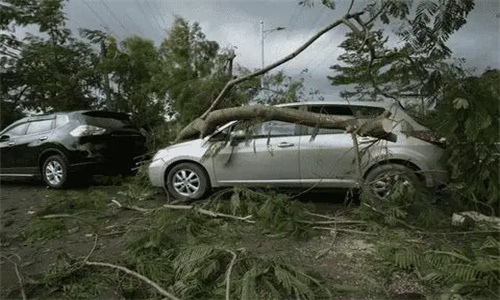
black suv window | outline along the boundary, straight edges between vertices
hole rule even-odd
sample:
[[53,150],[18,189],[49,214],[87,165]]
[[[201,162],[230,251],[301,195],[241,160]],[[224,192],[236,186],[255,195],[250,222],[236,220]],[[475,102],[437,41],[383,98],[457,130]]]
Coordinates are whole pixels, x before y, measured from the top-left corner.
[[28,123],[24,123],[16,126],[4,133],[4,135],[13,136],[17,136],[24,135],[28,126]]
[[53,120],[49,119],[51,120],[47,120],[35,121],[31,122],[26,133],[27,134],[32,134],[46,132],[51,130],[52,128],[52,126]]

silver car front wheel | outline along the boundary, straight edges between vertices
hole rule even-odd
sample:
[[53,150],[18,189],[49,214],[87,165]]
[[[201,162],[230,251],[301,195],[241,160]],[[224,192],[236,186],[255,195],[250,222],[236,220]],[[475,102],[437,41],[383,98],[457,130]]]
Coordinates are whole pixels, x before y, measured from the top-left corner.
[[174,166],[168,173],[166,181],[167,189],[168,191],[174,198],[182,200],[196,200],[201,198],[206,194],[209,189],[209,184],[208,177],[203,169],[195,163],[181,163]]
[[194,171],[187,169],[181,169],[174,174],[173,181],[173,185],[176,192],[184,196],[189,197],[195,194],[199,190],[200,186],[200,180],[198,176]]

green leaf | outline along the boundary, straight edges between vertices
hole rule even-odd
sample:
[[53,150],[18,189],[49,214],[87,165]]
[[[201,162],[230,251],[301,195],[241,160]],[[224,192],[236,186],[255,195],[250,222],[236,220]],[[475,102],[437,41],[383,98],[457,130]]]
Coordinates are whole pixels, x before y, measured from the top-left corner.
[[453,100],[453,102],[454,108],[458,110],[459,109],[468,109],[469,105],[469,102],[465,99],[461,98],[457,98]]

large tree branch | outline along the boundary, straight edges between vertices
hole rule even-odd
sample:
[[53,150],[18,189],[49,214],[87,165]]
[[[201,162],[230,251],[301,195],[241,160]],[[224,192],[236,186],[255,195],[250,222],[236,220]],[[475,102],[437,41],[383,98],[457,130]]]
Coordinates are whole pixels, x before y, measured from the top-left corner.
[[209,113],[215,109],[220,103],[224,97],[229,91],[232,87],[242,82],[264,74],[273,69],[293,59],[307,48],[324,34],[329,31],[343,23],[343,20],[358,17],[365,12],[359,12],[354,14],[347,14],[342,18],[332,23],[324,28],[318,32],[293,52],[285,57],[271,64],[264,68],[249,74],[232,80],[227,83],[217,97],[212,103],[211,105],[200,118],[205,119]]
[[304,111],[283,107],[278,107],[259,105],[251,105],[253,106],[236,107],[218,110],[209,113],[204,120],[199,118],[184,128],[178,136],[178,141],[183,138],[190,138],[196,136],[201,133],[202,137],[212,134],[218,126],[223,125],[231,121],[240,120],[249,120],[258,119],[263,121],[274,120],[300,124],[313,127],[345,130],[363,136],[370,136],[395,141],[395,136],[390,134],[392,130],[392,122],[388,118],[390,114],[388,111],[376,118],[357,118],[349,116],[329,115]]

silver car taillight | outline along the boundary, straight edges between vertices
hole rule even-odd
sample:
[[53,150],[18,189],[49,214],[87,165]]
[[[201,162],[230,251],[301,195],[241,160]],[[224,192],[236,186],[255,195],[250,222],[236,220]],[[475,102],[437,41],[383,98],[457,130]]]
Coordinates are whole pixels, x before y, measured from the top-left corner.
[[91,125],[80,125],[70,132],[70,136],[71,135],[75,137],[90,136],[97,135],[101,135],[105,133],[106,129],[99,127]]

